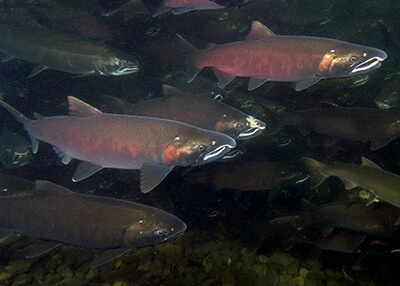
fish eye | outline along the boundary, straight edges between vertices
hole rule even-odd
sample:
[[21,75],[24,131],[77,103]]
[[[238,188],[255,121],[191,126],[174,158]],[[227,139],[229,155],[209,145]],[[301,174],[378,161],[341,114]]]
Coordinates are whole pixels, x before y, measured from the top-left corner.
[[242,124],[238,123],[237,123],[234,125],[235,129],[241,129],[242,128]]
[[355,56],[351,56],[349,59],[350,62],[355,63],[357,61],[357,57]]
[[159,229],[159,230],[154,231],[154,235],[159,237],[163,237],[168,235],[169,234],[168,230]]
[[195,148],[197,151],[202,152],[206,150],[206,146],[202,144],[198,144],[200,145],[196,145]]

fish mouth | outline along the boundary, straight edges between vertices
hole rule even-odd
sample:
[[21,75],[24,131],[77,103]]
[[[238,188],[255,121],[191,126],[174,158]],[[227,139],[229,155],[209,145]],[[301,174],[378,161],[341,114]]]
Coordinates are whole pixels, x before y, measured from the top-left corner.
[[122,67],[117,70],[113,72],[112,71],[112,75],[124,75],[134,73],[139,71],[139,67],[138,66],[133,64],[134,65],[126,66]]
[[243,131],[242,131],[236,136],[238,140],[243,140],[252,138],[259,135],[266,127],[266,124],[263,122],[251,116],[249,116],[245,119],[247,120],[249,124],[249,128]]
[[202,157],[199,157],[197,164],[199,165],[202,164],[206,163],[206,161],[211,161],[216,159],[220,157],[232,149],[236,147],[236,145],[224,144],[207,153]]
[[373,57],[367,60],[362,62],[353,68],[353,70],[349,73],[352,74],[361,73],[369,71],[380,67],[381,66],[381,62],[385,60],[387,56],[385,53],[386,56],[382,57],[376,56],[377,57]]

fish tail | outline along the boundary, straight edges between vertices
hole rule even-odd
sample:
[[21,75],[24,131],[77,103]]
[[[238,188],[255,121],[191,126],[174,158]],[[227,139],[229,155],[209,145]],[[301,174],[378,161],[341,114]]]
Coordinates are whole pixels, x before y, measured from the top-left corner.
[[326,165],[320,162],[313,159],[307,157],[303,157],[302,159],[309,170],[311,179],[310,186],[311,184],[311,188],[315,188],[319,186],[328,176],[322,172],[323,169]]
[[188,74],[188,81],[186,82],[190,83],[202,69],[204,67],[197,67],[195,61],[198,57],[201,52],[202,51],[198,49],[185,40],[183,37],[178,34],[177,35],[178,37],[184,50],[186,59],[188,64],[187,72]]
[[[6,102],[0,100],[0,105],[4,107],[9,113],[14,116],[16,120],[23,124],[26,130],[28,126],[32,120],[27,117],[18,111]],[[31,141],[31,145],[32,151],[34,154],[37,153],[37,152],[39,141],[35,138],[31,136],[30,137]]]

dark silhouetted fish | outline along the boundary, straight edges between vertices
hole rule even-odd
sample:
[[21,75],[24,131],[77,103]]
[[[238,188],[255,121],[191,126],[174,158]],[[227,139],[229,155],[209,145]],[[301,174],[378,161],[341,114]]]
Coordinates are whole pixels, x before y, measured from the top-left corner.
[[210,44],[206,50],[198,50],[178,35],[185,50],[188,63],[188,79],[189,83],[204,67],[212,67],[214,72],[222,86],[228,85],[236,76],[250,77],[249,90],[255,89],[268,80],[277,81],[296,82],[296,91],[304,90],[324,78],[345,77],[362,74],[380,67],[382,61],[387,58],[387,54],[381,50],[337,40],[317,37],[291,36],[280,36],[276,35],[260,22],[254,21],[250,32],[245,41],[236,42],[222,45]]
[[296,243],[310,244],[316,247],[312,254],[315,261],[319,256],[322,250],[328,250],[346,253],[361,253],[360,246],[365,239],[366,238],[366,234],[343,229],[336,229],[331,232],[328,236],[323,236],[319,229],[311,226],[297,231],[291,236],[289,241],[284,242],[284,246],[287,251]]
[[312,225],[319,228],[324,236],[328,236],[332,232],[334,228],[346,229],[384,238],[400,240],[400,231],[396,226],[396,221],[400,215],[400,209],[387,204],[383,205],[366,206],[364,200],[358,200],[353,202],[339,202],[331,203],[315,206],[309,211],[296,215],[277,218],[271,221],[271,224],[279,227],[293,233],[296,231]]
[[124,75],[133,73],[139,71],[138,62],[129,55],[121,51],[87,40],[58,32],[41,27],[21,27],[2,24],[0,27],[0,52],[8,55],[3,59],[3,63],[14,58],[25,60],[37,64],[37,66],[28,77],[32,77],[46,69],[51,69],[81,75],[89,75],[93,74],[106,75]]
[[33,257],[44,253],[53,249],[60,244],[67,244],[87,248],[108,250],[91,262],[90,267],[97,267],[134,248],[144,247],[159,244],[175,238],[186,231],[186,224],[173,215],[156,208],[137,203],[110,198],[79,194],[47,181],[36,181],[36,188],[31,194],[0,197],[0,229],[3,235],[14,233],[30,236],[43,240],[43,243],[39,243],[27,257]]
[[0,101],[0,105],[4,107],[19,121],[25,126],[31,138],[33,153],[37,152],[39,140],[52,144],[64,164],[68,164],[72,158],[84,161],[78,167],[73,177],[73,181],[80,181],[92,175],[103,168],[134,169],[141,169],[141,186],[142,192],[149,192],[161,182],[175,166],[194,166],[204,164],[219,158],[236,146],[235,140],[224,134],[203,129],[179,122],[163,119],[103,113],[97,109],[73,97],[68,97],[69,105],[69,116],[43,117],[35,113],[37,120],[30,120],[5,102]]
[[346,189],[352,189],[358,186],[372,193],[369,202],[370,203],[374,202],[377,198],[381,199],[395,206],[400,208],[400,193],[399,189],[400,183],[400,176],[389,172],[382,169],[376,164],[364,157],[362,157],[362,165],[347,164],[336,162],[332,164],[325,164],[304,156],[303,160],[310,172],[311,180],[311,187],[314,188],[318,187],[325,179],[331,176],[336,176],[340,178],[345,185]]
[[299,128],[302,133],[312,131],[338,139],[344,139],[364,141],[371,141],[371,150],[376,150],[385,146],[400,135],[400,111],[394,110],[384,110],[375,108],[350,108],[331,106],[329,107],[303,110],[286,113],[275,114],[271,114],[271,122],[268,123],[267,133],[273,134],[278,131],[284,126],[295,126]]
[[169,85],[163,85],[163,91],[164,97],[151,100],[143,101],[137,104],[132,105],[126,104],[122,104],[121,109],[117,113],[121,111],[126,114],[168,119],[186,123],[195,126],[206,129],[224,133],[237,140],[243,140],[252,138],[260,134],[265,127],[265,123],[230,106],[207,97],[195,95],[183,92]]
[[303,181],[306,181],[308,177],[299,170],[279,163],[259,161],[238,161],[234,162],[221,163],[213,167],[202,170],[192,170],[194,174],[190,176],[192,182],[211,183],[220,188],[227,188],[245,191],[268,190],[283,187],[287,187]]
[[16,133],[9,131],[4,127],[3,127],[0,133],[0,163],[3,168],[8,169],[18,168],[30,163],[32,159],[32,154],[30,149],[30,145],[26,138]]
[[171,10],[173,14],[177,15],[196,10],[201,10],[220,9],[228,7],[239,6],[251,0],[189,0],[191,1],[183,0],[142,0],[143,4],[152,12],[153,17],[156,17],[166,11]]

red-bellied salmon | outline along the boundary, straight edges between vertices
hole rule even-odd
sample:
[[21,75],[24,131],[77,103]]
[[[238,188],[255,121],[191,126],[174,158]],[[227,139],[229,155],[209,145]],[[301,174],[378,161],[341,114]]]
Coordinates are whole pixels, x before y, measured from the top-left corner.
[[195,127],[187,124],[165,119],[104,113],[76,98],[69,96],[69,116],[44,117],[35,113],[37,120],[30,120],[5,102],[0,101],[0,105],[4,107],[18,120],[23,123],[31,138],[33,154],[37,152],[38,140],[50,143],[61,158],[64,164],[68,164],[72,158],[83,161],[79,165],[73,177],[73,181],[80,181],[92,175],[103,168],[134,169],[141,169],[141,186],[142,192],[149,192],[161,182],[175,166],[194,166],[204,164],[219,158],[236,146],[235,140],[225,134]]
[[205,67],[211,67],[218,79],[220,84],[224,86],[231,82],[236,76],[250,77],[248,89],[253,90],[268,81],[296,82],[296,90],[298,91],[306,89],[320,80],[325,78],[346,77],[368,72],[379,67],[382,61],[386,59],[387,55],[384,51],[374,48],[332,39],[317,37],[293,36],[282,36],[276,35],[260,22],[254,21],[246,40],[221,45],[211,44],[204,50],[199,50],[178,35],[185,50],[188,66],[188,82],[192,81],[195,76]]

